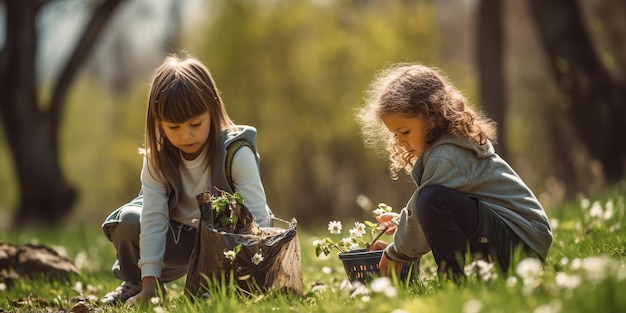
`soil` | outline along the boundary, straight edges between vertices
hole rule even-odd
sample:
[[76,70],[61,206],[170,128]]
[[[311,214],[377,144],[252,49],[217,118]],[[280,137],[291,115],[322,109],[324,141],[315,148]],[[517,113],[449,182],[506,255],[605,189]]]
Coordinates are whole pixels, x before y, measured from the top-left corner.
[[21,278],[38,279],[68,281],[75,275],[80,275],[79,269],[67,258],[61,255],[51,248],[43,245],[32,244],[20,245],[18,246],[6,243],[0,243],[0,280],[9,287],[13,280]]
[[[72,279],[80,275],[79,269],[75,266],[71,260],[61,255],[52,248],[42,245],[33,244],[19,245],[19,246],[6,243],[0,243],[0,283],[5,283],[5,288],[10,289],[16,280],[23,279],[42,279],[48,281],[60,281],[71,283]],[[10,299],[12,308],[45,308],[56,307],[55,303],[34,297],[32,295],[26,298]],[[72,299],[73,306],[68,309],[48,310],[48,312],[90,312],[89,307],[89,303],[82,299]],[[1,307],[0,312],[5,312]]]

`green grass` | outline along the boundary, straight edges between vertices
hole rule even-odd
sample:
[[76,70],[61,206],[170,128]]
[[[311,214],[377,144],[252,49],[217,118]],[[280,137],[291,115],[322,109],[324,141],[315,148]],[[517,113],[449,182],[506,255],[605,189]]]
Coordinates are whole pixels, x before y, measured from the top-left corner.
[[[470,274],[467,282],[461,286],[437,279],[431,254],[424,257],[421,264],[422,271],[418,281],[410,287],[398,282],[379,280],[355,290],[345,284],[346,275],[336,253],[326,258],[316,258],[312,241],[328,235],[326,229],[312,230],[299,230],[299,240],[301,245],[304,295],[299,297],[273,292],[244,297],[228,292],[229,288],[217,288],[208,299],[191,300],[183,294],[184,278],[169,284],[167,297],[163,302],[137,307],[104,307],[88,301],[89,306],[99,312],[242,312],[248,311],[261,312],[450,312],[626,312],[626,299],[623,295],[626,288],[626,184],[622,184],[601,195],[581,198],[556,208],[547,208],[553,225],[554,240],[549,256],[541,270],[536,273],[531,265],[526,276],[514,272],[510,277],[494,276],[492,271]],[[53,247],[73,260],[83,274],[70,284],[19,279],[10,286],[0,284],[0,312],[57,312],[70,309],[74,298],[80,296],[95,299],[117,286],[118,282],[110,273],[110,266],[116,254],[97,226],[91,227],[76,227],[53,231],[30,231],[0,234],[0,241],[14,244],[39,243]],[[30,305],[18,304],[23,299],[33,300]]]

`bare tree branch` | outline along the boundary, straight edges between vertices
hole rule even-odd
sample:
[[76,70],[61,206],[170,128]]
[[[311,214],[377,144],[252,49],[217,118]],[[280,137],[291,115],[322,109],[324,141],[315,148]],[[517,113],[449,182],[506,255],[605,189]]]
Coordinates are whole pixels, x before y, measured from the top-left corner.
[[77,74],[81,64],[89,57],[95,44],[99,39],[105,27],[115,11],[116,7],[120,4],[122,0],[107,0],[101,2],[94,11],[93,15],[90,21],[67,62],[60,75],[54,88],[49,108],[48,114],[51,124],[51,131],[56,131],[60,122],[64,105],[65,98],[70,87]]

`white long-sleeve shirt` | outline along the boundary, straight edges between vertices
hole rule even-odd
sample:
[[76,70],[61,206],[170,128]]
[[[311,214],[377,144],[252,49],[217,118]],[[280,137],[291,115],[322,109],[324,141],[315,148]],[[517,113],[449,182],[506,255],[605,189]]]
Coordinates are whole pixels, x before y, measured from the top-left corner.
[[[206,169],[203,163],[206,151],[193,160],[189,161],[183,159],[181,166],[181,176],[182,186],[177,207],[170,213],[168,205],[167,182],[152,176],[148,169],[148,162],[144,161],[141,176],[143,195],[143,206],[141,218],[140,249],[140,259],[138,263],[143,277],[151,276],[160,277],[163,265],[167,235],[174,235],[169,226],[169,218],[183,224],[197,227],[200,216],[200,213],[196,198],[197,195],[212,188],[210,169]],[[232,177],[235,188],[244,197],[244,203],[260,226],[268,226],[270,221],[269,209],[255,156],[250,148],[244,147],[236,152],[233,157],[232,164]]]

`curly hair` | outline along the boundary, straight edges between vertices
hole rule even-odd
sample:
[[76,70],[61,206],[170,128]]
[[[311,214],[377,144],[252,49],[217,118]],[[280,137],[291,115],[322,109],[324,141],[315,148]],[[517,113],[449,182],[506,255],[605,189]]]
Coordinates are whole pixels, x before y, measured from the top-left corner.
[[375,149],[384,147],[381,151],[385,151],[390,161],[389,170],[393,179],[397,179],[400,172],[410,173],[418,157],[406,152],[399,146],[395,137],[385,126],[382,121],[382,117],[389,114],[397,114],[407,117],[415,117],[430,121],[432,127],[426,134],[425,142],[428,146],[444,134],[449,134],[474,141],[477,145],[483,145],[490,141],[495,144],[497,137],[496,123],[481,112],[473,109],[468,103],[467,99],[450,83],[442,72],[438,69],[417,64],[399,63],[379,72],[365,91],[365,104],[357,110],[357,121],[361,127],[361,132],[365,145]]

